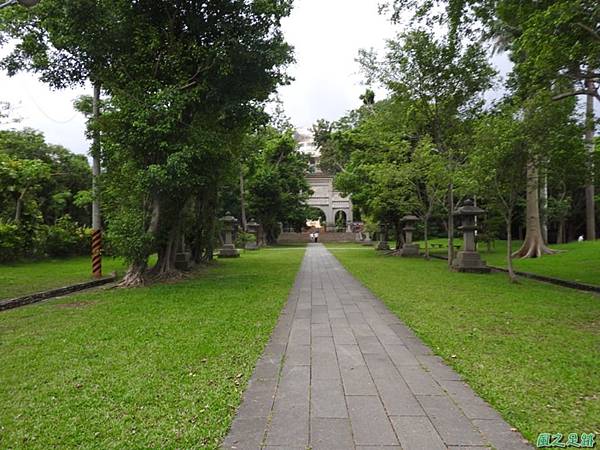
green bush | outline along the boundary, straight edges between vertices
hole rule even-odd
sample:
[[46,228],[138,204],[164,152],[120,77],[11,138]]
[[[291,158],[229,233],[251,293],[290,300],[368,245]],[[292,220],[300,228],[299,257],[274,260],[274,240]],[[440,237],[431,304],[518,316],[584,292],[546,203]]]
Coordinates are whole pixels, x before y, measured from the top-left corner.
[[236,248],[240,248],[242,249],[244,248],[246,243],[255,242],[255,238],[254,234],[241,231],[240,230],[237,234],[236,238],[235,243]]
[[18,225],[7,224],[0,222],[0,262],[9,262],[17,260],[24,256],[25,244],[24,236],[20,231]]
[[55,225],[48,227],[45,245],[45,251],[48,256],[57,257],[61,257],[85,254],[88,254],[91,244],[91,230],[81,227],[71,219],[70,215],[65,215],[58,220]]

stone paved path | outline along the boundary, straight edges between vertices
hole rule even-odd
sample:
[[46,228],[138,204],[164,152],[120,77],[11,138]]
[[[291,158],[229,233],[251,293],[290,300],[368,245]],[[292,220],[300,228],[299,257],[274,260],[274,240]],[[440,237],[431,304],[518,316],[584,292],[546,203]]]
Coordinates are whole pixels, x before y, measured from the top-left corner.
[[322,244],[309,244],[294,287],[271,339],[257,365],[223,448],[230,449],[330,450],[421,449],[428,450],[464,448],[474,450],[489,448],[516,450],[531,448],[500,416],[465,384],[458,375],[437,357],[393,314],[368,290],[349,274]]

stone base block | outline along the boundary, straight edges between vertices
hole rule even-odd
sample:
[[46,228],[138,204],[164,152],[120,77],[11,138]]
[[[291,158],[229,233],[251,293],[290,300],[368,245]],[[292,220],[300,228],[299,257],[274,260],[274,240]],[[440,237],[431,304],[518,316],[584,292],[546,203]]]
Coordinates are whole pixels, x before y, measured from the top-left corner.
[[245,245],[245,250],[249,250],[252,251],[260,249],[256,242],[247,242]]
[[491,270],[481,258],[478,252],[464,251],[460,251],[455,258],[452,265],[452,269],[459,272],[480,273],[489,273]]
[[187,271],[191,269],[191,253],[189,252],[180,252],[176,254],[175,263],[175,268],[179,270]]
[[401,256],[404,257],[415,257],[419,256],[419,245],[417,244],[404,244],[401,250]]
[[377,243],[376,250],[386,251],[391,250],[387,241],[380,241]]
[[371,246],[373,245],[373,241],[370,240],[370,239],[366,239],[362,241],[362,245],[367,246]]
[[231,258],[238,257],[240,256],[239,252],[235,247],[235,246],[231,244],[226,244],[228,245],[223,246],[219,252],[219,257],[222,258]]

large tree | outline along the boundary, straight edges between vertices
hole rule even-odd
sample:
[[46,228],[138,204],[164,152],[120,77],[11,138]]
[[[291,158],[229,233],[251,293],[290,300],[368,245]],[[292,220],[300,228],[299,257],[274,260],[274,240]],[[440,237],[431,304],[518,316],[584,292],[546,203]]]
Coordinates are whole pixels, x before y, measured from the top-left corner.
[[372,52],[361,51],[360,61],[369,82],[378,81],[399,96],[410,100],[415,122],[423,125],[419,132],[430,136],[438,151],[446,157],[446,169],[449,175],[447,208],[448,212],[448,257],[450,265],[453,258],[454,212],[455,205],[453,176],[464,159],[469,146],[470,124],[473,117],[482,106],[482,95],[491,85],[494,72],[488,61],[485,48],[477,42],[470,42],[456,31],[438,38],[433,32],[417,29],[399,35],[397,39],[388,41],[386,54],[380,59]]
[[[101,84],[107,98],[102,116],[91,125],[103,133],[103,198],[107,206],[108,231],[116,249],[131,263],[124,285],[142,283],[150,253],[157,252],[160,258],[153,272],[164,276],[172,272],[175,255],[181,248],[183,235],[193,242],[196,260],[210,257],[220,188],[238,164],[241,136],[262,118],[261,106],[277,86],[287,80],[283,69],[291,60],[291,49],[284,41],[280,28],[280,19],[290,13],[291,2],[274,0],[241,2],[226,0],[205,3],[193,1],[61,1],[48,0],[34,10],[9,12],[4,30],[19,41],[14,52],[3,62],[10,72],[22,69],[38,71],[43,79],[58,87],[90,78]],[[190,236],[189,229],[199,230],[200,237]],[[197,226],[191,226],[189,217],[195,218]]]

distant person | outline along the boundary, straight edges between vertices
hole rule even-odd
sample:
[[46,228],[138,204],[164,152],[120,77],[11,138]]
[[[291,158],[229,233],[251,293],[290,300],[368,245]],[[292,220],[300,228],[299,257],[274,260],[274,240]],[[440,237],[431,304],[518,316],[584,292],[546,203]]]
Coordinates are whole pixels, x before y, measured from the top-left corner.
[[310,238],[311,242],[314,242],[315,238],[315,235],[312,231],[310,234]]
[[314,242],[316,243],[318,242],[319,234],[318,229],[314,234]]
[[584,240],[584,236],[582,235],[580,235],[578,239],[578,242],[583,242]]

